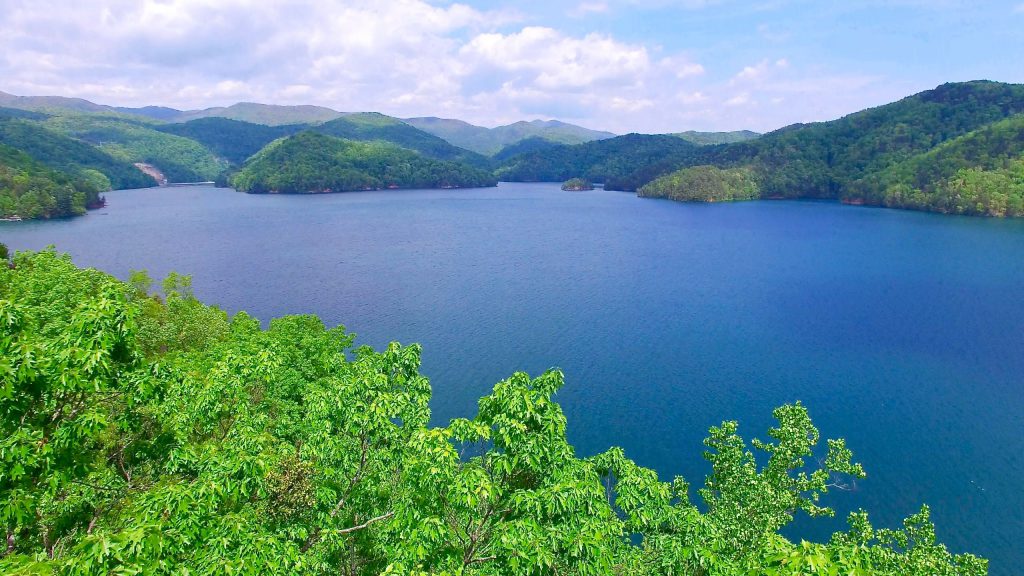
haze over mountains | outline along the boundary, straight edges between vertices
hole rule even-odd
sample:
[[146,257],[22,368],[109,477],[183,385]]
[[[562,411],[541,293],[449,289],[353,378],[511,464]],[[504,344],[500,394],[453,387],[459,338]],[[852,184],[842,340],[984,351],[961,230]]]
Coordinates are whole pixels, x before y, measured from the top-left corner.
[[[73,187],[86,182],[98,190],[155,184],[132,165],[147,164],[160,169],[171,182],[213,181],[255,192],[318,192],[370,188],[455,187],[493,184],[493,180],[563,182],[574,177],[605,184],[605,188],[688,201],[713,201],[770,198],[815,198],[951,213],[996,216],[1024,216],[1024,141],[1019,132],[1020,114],[1024,113],[1024,85],[980,81],[950,84],[832,121],[789,126],[762,136],[749,131],[614,135],[552,120],[538,120],[485,129],[459,120],[424,117],[403,120],[374,112],[344,113],[317,106],[282,106],[246,103],[197,111],[180,111],[163,107],[117,108],[72,98],[15,96],[0,92],[0,142],[29,156],[34,164],[11,152],[9,172],[49,176],[37,166],[63,173]],[[48,184],[49,196],[5,190],[4,216],[47,217],[81,212],[84,201],[69,213],[50,196],[61,187]],[[333,173],[319,178],[312,174],[319,169]]]

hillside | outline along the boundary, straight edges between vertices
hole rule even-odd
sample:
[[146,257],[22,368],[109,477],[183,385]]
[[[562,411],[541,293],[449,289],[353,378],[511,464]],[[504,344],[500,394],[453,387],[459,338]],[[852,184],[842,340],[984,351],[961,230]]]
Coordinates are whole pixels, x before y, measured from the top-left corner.
[[104,182],[86,178],[73,179],[69,176],[51,169],[36,161],[23,152],[0,143],[0,218],[16,218],[27,219],[62,217],[84,214],[87,209],[101,205],[100,186]]
[[959,214],[998,216],[1024,216],[1024,114],[1019,114],[945,142],[930,150],[888,167],[852,184],[844,197],[845,201]]
[[464,162],[479,168],[490,168],[490,161],[481,155],[453,145],[443,139],[423,131],[395,118],[377,113],[357,113],[341,117],[313,128],[316,131],[339,138],[362,141],[384,141],[418,152],[432,159]]
[[514,156],[535,152],[560,146],[559,144],[538,136],[533,136],[519,141],[509,145],[502,149],[491,157],[491,161],[499,165],[503,164]]
[[672,135],[652,135],[630,134],[609,139],[574,145],[561,145],[516,155],[502,162],[496,172],[500,180],[533,182],[531,181],[560,182],[576,177],[582,177],[592,182],[603,183],[607,189],[632,190],[679,165],[691,162],[700,155],[701,147]]
[[304,125],[292,125],[270,126],[218,117],[207,117],[180,123],[167,124],[154,127],[159,131],[195,140],[220,157],[225,159],[233,165],[238,166],[269,143],[279,138],[294,134],[306,128]]
[[57,132],[39,123],[22,120],[0,121],[0,142],[27,153],[33,159],[50,168],[79,178],[86,174],[101,174],[107,183],[101,189],[118,189],[151,187],[157,185],[154,180],[137,169],[130,161],[115,157],[87,143]]
[[177,116],[174,121],[183,122],[200,118],[217,117],[271,126],[278,126],[294,124],[309,124],[325,122],[341,117],[343,113],[324,107],[307,105],[286,106],[244,102],[225,107],[215,107],[202,110],[186,111]]
[[226,167],[226,162],[217,158],[213,153],[195,140],[158,131],[153,124],[146,121],[127,119],[122,117],[92,114],[88,115],[77,114],[56,116],[45,121],[46,126],[57,131],[89,143],[114,157],[133,163],[146,163],[157,167],[172,182],[213,181]]
[[530,122],[522,121],[508,125],[489,128],[474,125],[460,120],[430,117],[404,119],[407,123],[419,129],[442,138],[452,144],[487,156],[493,156],[504,148],[530,138],[540,138],[553,143],[566,144],[576,144],[614,137],[612,133],[592,130],[563,122],[535,120]]
[[762,195],[769,197],[841,198],[850,193],[854,182],[932,149],[946,141],[1024,111],[1024,86],[980,81],[944,85],[890,104],[862,111],[834,121],[786,127],[749,142],[714,148],[699,162],[723,167],[745,165],[754,170],[762,181]]
[[308,131],[273,142],[250,159],[242,169],[231,177],[231,183],[237,190],[253,193],[309,193],[394,188],[445,188],[492,186],[497,183],[489,173],[460,163],[435,160],[392,144],[381,142],[360,142],[340,139],[317,132]]

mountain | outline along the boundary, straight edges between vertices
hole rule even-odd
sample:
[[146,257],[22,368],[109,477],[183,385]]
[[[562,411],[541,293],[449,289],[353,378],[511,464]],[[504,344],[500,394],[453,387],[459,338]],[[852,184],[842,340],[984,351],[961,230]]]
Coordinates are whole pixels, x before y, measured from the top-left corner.
[[761,134],[747,130],[724,132],[707,132],[689,131],[672,134],[674,135],[695,144],[702,145],[708,145],[725,144],[742,142],[759,138]]
[[31,158],[28,154],[7,145],[0,144],[0,217],[7,218],[15,217],[25,219],[63,217],[86,213],[86,209],[103,205],[99,194],[100,190],[94,181],[83,179],[74,180],[70,176],[47,167]]
[[240,171],[232,176],[231,183],[237,190],[253,193],[311,193],[392,188],[446,188],[492,186],[497,182],[488,172],[460,163],[435,160],[390,143],[380,142],[359,142],[332,137],[319,132],[308,131],[273,142],[251,158]]
[[491,161],[500,165],[515,156],[561,146],[557,143],[538,136],[533,136],[516,142],[505,147],[491,157]]
[[112,110],[118,113],[143,117],[161,121],[176,121],[184,112],[180,110],[172,108],[160,106],[146,106],[139,108],[113,107]]
[[116,189],[149,187],[157,184],[154,180],[140,171],[128,160],[114,157],[90,144],[58,132],[39,123],[23,120],[0,120],[0,142],[23,152],[30,156],[36,161],[54,170],[66,173],[76,178],[95,179],[97,175],[101,175],[101,190],[112,188]]
[[[940,211],[1005,214],[1006,209],[977,203],[972,207],[930,196],[939,193],[950,172],[974,168],[986,158],[999,157],[1008,164],[994,168],[1007,169],[1020,145],[1012,122],[998,127],[994,124],[1024,112],[1024,86],[984,81],[946,84],[886,105],[858,112],[834,121],[789,126],[748,142],[705,148],[705,152],[676,167],[686,170],[704,163],[724,169],[719,172],[704,171],[700,178],[681,172],[670,177],[680,183],[704,182],[706,186],[729,188],[729,183],[714,180],[728,177],[730,182],[747,182],[733,177],[732,168],[748,171],[757,188],[756,198],[823,198]],[[707,190],[679,188],[663,180],[641,190],[641,194],[662,196],[685,200],[700,200],[707,196]],[[944,149],[941,145],[977,131],[981,131]],[[940,181],[928,181],[929,174],[937,174]],[[919,197],[907,199],[911,193]]]
[[453,145],[441,138],[419,129],[396,118],[377,113],[357,113],[347,115],[314,127],[313,130],[332,136],[351,140],[368,141],[378,140],[392,143],[421,153],[433,159],[464,162],[479,168],[490,168],[490,161],[482,155]]
[[517,155],[503,161],[496,171],[499,179],[511,181],[537,181],[562,182],[575,177],[581,177],[593,182],[604,183],[606,188],[632,190],[679,165],[689,163],[699,156],[702,147],[672,135],[653,135],[629,134],[624,136],[574,145],[559,145]]
[[154,165],[172,182],[212,181],[227,167],[226,163],[197,141],[156,130],[154,125],[141,119],[132,120],[121,117],[96,114],[70,114],[51,117],[44,122],[47,127],[91,144],[113,156],[132,163],[144,163]]
[[1024,216],[1024,114],[1019,114],[945,142],[928,151],[892,165],[851,185],[843,200],[850,202],[884,205],[890,207],[920,209],[947,213],[998,216]]
[[215,117],[225,118],[270,126],[277,126],[295,124],[313,124],[330,121],[340,117],[345,114],[325,107],[308,105],[288,106],[244,102],[225,107],[218,107],[201,110],[183,112],[172,121],[183,122],[200,118]]
[[549,121],[536,120],[528,122],[522,121],[512,124],[489,129],[459,120],[431,117],[405,118],[405,122],[419,129],[444,139],[454,145],[488,156],[494,155],[506,147],[528,138],[537,137],[556,143],[565,144],[576,144],[614,137],[612,133],[592,130],[578,126],[553,120]]
[[114,111],[111,107],[96,104],[85,99],[54,96],[17,96],[4,92],[0,92],[0,106],[10,108],[43,112],[55,111],[60,112],[110,112]]
[[179,123],[165,124],[154,128],[159,131],[192,139],[198,142],[220,157],[225,159],[233,165],[238,166],[269,143],[279,138],[297,133],[308,127],[303,125],[292,125],[270,126],[218,117],[206,117]]

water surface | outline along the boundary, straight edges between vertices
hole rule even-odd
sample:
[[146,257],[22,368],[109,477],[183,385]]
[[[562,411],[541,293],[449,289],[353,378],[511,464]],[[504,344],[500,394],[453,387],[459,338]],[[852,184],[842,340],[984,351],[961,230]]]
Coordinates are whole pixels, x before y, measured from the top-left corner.
[[825,437],[844,437],[870,475],[852,490],[828,496],[840,518],[799,523],[793,533],[820,538],[841,527],[847,510],[864,507],[878,526],[894,526],[924,503],[930,503],[941,539],[955,551],[971,551],[991,558],[993,575],[1012,574],[1024,559],[1024,222],[955,217],[812,202],[757,202],[703,205],[644,199],[617,192],[562,193],[556,185],[502,184],[498,189],[373,192],[310,196],[250,196],[211,187],[110,192],[108,207],[73,220],[0,224],[0,240],[15,249],[38,249],[52,243],[82,264],[126,278],[130,269],[146,268],[158,279],[171,270],[193,274],[196,295],[231,312],[243,309],[265,320],[290,313],[312,313],[357,333],[361,342],[380,347],[392,340],[424,344],[423,372],[432,379],[434,422],[475,414],[477,399],[509,373],[561,367],[568,381],[557,397],[568,415],[570,439],[584,456],[621,444],[630,456],[669,479],[678,473],[699,485],[708,470],[700,456],[706,429],[726,419],[739,419],[744,436],[765,436],[774,406],[803,400]]

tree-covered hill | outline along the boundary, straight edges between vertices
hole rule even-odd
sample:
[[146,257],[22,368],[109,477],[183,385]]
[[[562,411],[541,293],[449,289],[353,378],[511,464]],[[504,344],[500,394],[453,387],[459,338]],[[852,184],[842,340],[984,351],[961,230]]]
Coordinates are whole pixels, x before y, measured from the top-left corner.
[[172,273],[156,294],[147,275],[135,271],[127,284],[95,270],[77,269],[67,257],[50,252],[16,254],[11,266],[0,266],[0,521],[7,539],[0,562],[1,574],[383,575],[538,576],[556,574],[587,576],[769,575],[982,576],[988,563],[970,554],[953,555],[938,541],[926,506],[895,529],[874,529],[864,511],[849,515],[849,529],[824,542],[794,542],[779,534],[798,516],[830,516],[825,500],[831,486],[865,476],[843,439],[822,441],[806,407],[798,403],[778,408],[765,441],[745,441],[735,420],[710,428],[703,452],[711,471],[695,495],[683,478],[663,483],[655,471],[636,465],[619,447],[582,459],[567,440],[568,421],[554,397],[564,381],[561,372],[511,375],[480,400],[477,414],[430,427],[431,385],[420,372],[421,347],[394,343],[379,351],[353,346],[354,336],[308,315],[273,319],[267,329],[243,312],[232,317],[193,298],[189,278]]
[[679,165],[690,163],[700,155],[701,147],[672,135],[652,135],[630,134],[609,139],[568,146],[564,145],[532,151],[506,159],[496,171],[499,179],[511,181],[527,181],[562,182],[574,177],[582,177],[592,182],[603,183],[607,189],[632,190]]
[[488,156],[493,156],[503,149],[530,138],[538,138],[557,144],[576,144],[614,137],[612,133],[593,130],[562,122],[537,120],[517,122],[509,125],[487,128],[470,124],[460,120],[430,117],[404,119],[408,124],[444,139],[454,145]]
[[390,188],[443,188],[493,186],[497,183],[491,174],[462,163],[436,160],[398,146],[381,141],[363,142],[342,139],[312,131],[308,131],[273,142],[251,158],[231,179],[231,185],[241,191],[255,193],[277,192],[286,193],[338,192],[343,191]]
[[1024,216],[1024,114],[1019,114],[945,142],[926,152],[890,166],[851,185],[844,199],[849,201],[903,208],[919,209],[949,213],[997,216]]
[[96,174],[90,179],[87,175],[76,179],[47,167],[21,151],[0,143],[0,217],[28,219],[64,217],[83,214],[89,208],[95,208],[102,204],[101,185],[106,181]]
[[115,157],[87,143],[57,132],[39,123],[23,120],[0,120],[0,142],[23,151],[36,160],[52,169],[69,174],[73,177],[91,179],[98,173],[107,179],[107,183],[102,189],[123,189],[155,186],[156,182],[149,176],[141,172],[128,160]]
[[949,140],[1024,111],[1024,86],[980,81],[944,85],[890,104],[862,111],[834,121],[788,127],[749,142],[714,148],[699,163],[717,165],[721,167],[747,165],[760,174],[762,194],[768,197],[842,198],[850,192],[853,183],[931,149]]
[[395,118],[377,113],[357,113],[341,117],[313,128],[313,130],[332,136],[349,140],[389,142],[402,147],[419,152],[425,156],[439,160],[464,162],[479,168],[490,168],[490,161],[481,155],[453,145],[443,139],[423,131]]
[[180,123],[166,124],[154,127],[156,130],[192,139],[200,143],[220,157],[225,159],[233,165],[238,166],[269,143],[279,138],[294,134],[309,127],[304,125],[292,125],[270,126],[218,117],[207,117]]
[[184,137],[158,131],[151,121],[98,114],[82,115],[57,115],[45,121],[47,127],[92,144],[108,154],[126,161],[152,164],[165,174],[171,182],[213,181],[226,167],[226,163],[197,141]]

